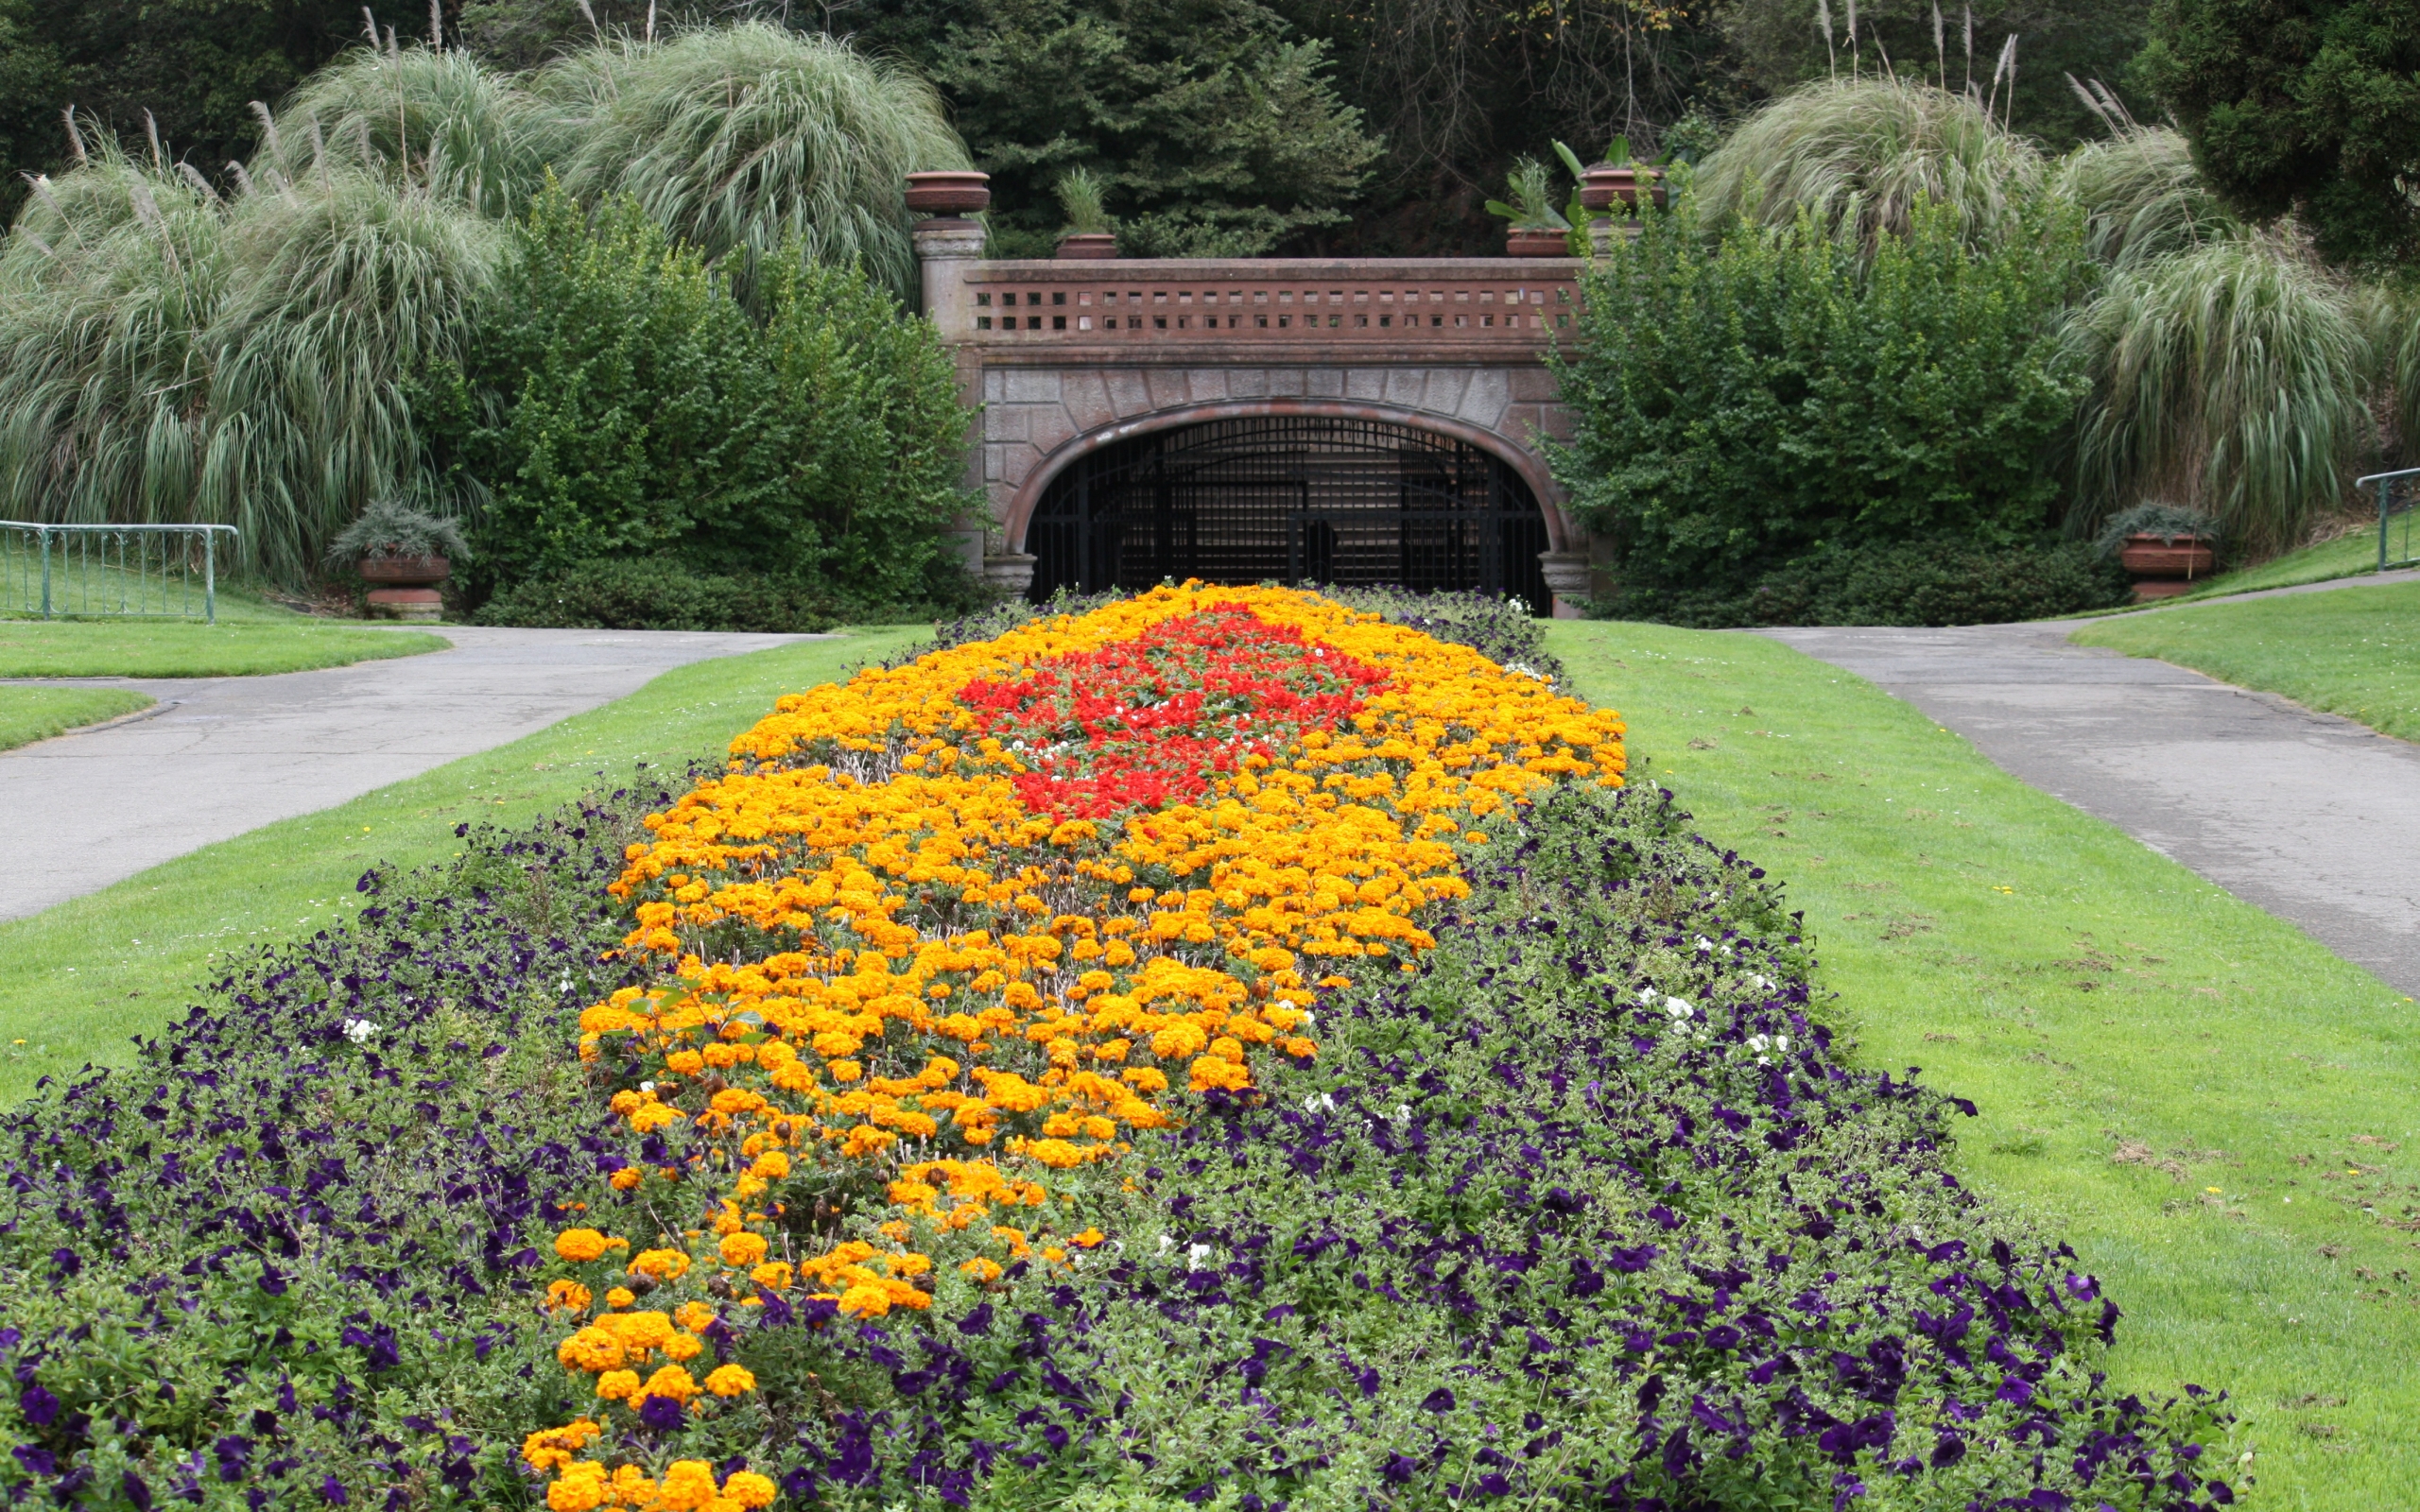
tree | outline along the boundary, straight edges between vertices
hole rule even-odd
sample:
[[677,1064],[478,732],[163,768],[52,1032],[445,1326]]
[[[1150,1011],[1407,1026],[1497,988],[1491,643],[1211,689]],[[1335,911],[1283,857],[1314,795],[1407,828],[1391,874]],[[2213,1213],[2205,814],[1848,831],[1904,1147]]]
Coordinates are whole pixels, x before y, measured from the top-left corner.
[[2155,42],[2147,51],[2141,73],[2184,127],[2205,180],[2241,215],[2265,221],[2293,211],[2308,225],[2322,256],[2342,264],[2411,260],[2420,250],[2420,10],[2404,0],[2162,0]]
[[995,249],[1010,255],[1046,255],[1059,226],[1054,182],[1067,167],[1087,166],[1100,178],[1130,254],[1163,256],[1235,256],[1263,253],[1299,232],[1341,221],[1379,147],[1328,80],[1326,45],[1296,39],[1279,15],[1253,0],[977,0],[971,22],[954,28],[933,75],[954,97],[956,123],[994,178]]

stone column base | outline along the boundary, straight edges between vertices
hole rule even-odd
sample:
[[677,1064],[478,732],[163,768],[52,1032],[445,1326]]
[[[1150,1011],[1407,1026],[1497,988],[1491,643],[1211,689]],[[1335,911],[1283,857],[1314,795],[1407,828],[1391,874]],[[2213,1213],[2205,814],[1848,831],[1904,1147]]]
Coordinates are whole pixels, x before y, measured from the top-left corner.
[[982,571],[985,581],[1005,597],[1023,597],[1030,591],[1037,558],[1029,554],[1015,553],[988,555],[984,558]]
[[1553,597],[1553,617],[1559,619],[1576,619],[1583,617],[1582,606],[1589,595],[1590,563],[1585,552],[1549,552],[1540,554],[1542,576]]

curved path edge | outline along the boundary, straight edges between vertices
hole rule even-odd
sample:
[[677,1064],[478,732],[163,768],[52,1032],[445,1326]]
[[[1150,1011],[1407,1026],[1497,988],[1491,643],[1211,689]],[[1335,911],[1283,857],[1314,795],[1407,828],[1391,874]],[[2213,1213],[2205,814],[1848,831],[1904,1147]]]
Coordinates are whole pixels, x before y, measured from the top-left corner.
[[2113,824],[2238,897],[2287,919],[2409,996],[2420,996],[2420,748],[2354,723],[2161,662],[2069,643],[2073,621],[1945,628],[1796,627],[1758,631],[1877,685],[1967,739],[2010,775]]
[[25,918],[205,846],[278,820],[321,810],[460,758],[493,748],[631,694],[663,672],[700,661],[820,638],[796,635],[520,629],[436,627],[452,649],[320,670],[255,677],[175,679],[80,679],[47,681],[130,687],[159,700],[151,710],[0,753],[0,843],[31,863],[0,870],[0,920]]

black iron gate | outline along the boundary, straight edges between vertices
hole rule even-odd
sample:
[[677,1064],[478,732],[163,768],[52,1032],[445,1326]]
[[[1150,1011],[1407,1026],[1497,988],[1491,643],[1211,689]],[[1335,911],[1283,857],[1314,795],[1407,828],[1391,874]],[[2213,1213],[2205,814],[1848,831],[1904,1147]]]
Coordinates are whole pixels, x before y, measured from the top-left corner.
[[1105,447],[1077,460],[1052,480],[1028,527],[1025,549],[1037,558],[1032,592],[1038,601],[1059,589],[1145,588],[1167,579],[1236,584],[1273,581],[1480,590],[1523,597],[1540,614],[1551,610],[1538,558],[1549,544],[1539,505],[1520,475],[1496,456],[1455,438],[1383,421],[1314,417],[1262,417],[1206,421]]

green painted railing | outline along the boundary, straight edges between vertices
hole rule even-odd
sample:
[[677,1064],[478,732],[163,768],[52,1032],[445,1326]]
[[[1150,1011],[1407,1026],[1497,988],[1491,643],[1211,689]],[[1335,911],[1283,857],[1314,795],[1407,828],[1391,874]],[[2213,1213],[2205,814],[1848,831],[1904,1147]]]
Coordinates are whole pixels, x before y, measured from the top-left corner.
[[53,618],[199,618],[215,625],[217,541],[223,533],[233,546],[237,529],[225,524],[80,524],[0,521],[0,612]]
[[[2412,554],[2412,502],[2420,493],[2420,467],[2408,467],[2400,472],[2374,472],[2361,479],[2352,479],[2352,487],[2366,490],[2370,483],[2378,486],[2378,570],[2382,574],[2391,566],[2420,566],[2420,554]],[[2403,541],[2400,552],[2389,552],[2390,523],[2396,518],[2403,520]],[[2402,506],[2395,506],[2395,484],[2405,484]]]

